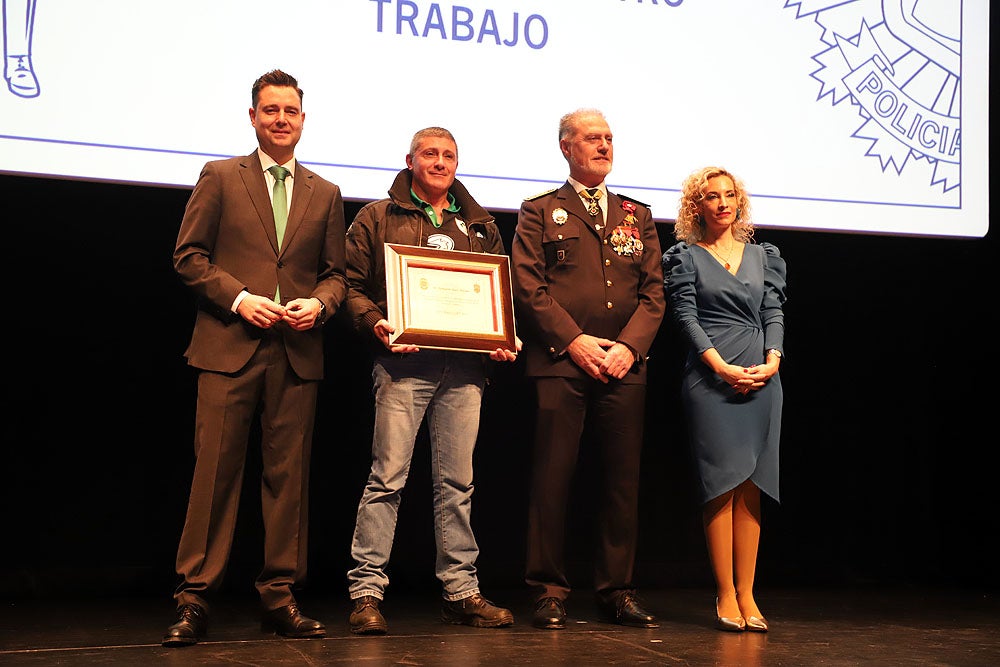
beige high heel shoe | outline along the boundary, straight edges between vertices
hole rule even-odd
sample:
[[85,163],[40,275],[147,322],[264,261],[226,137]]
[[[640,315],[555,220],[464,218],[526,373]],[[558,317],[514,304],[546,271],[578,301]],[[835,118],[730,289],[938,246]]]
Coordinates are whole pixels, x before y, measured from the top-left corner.
[[747,624],[742,616],[729,618],[720,616],[718,605],[719,601],[717,597],[715,601],[716,615],[716,629],[728,632],[742,632],[747,628]]
[[746,618],[746,628],[748,631],[766,633],[769,629],[769,625],[765,618],[756,616],[750,616]]

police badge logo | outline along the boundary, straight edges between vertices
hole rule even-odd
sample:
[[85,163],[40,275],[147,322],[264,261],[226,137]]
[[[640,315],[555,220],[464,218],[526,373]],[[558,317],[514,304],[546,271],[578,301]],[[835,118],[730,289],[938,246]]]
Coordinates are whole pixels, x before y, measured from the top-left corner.
[[568,214],[566,210],[560,207],[553,210],[551,215],[553,222],[557,225],[562,225],[566,223],[568,219]]
[[827,99],[834,106],[842,105],[843,113],[857,113],[863,120],[851,136],[864,142],[858,147],[864,154],[879,159],[883,173],[892,168],[899,175],[906,168],[928,170],[928,186],[948,193],[961,185],[961,113],[962,65],[961,46],[962,6],[960,2],[922,2],[918,0],[884,0],[880,2],[844,2],[840,0],[790,1],[784,6],[796,8],[796,17],[823,28],[821,50],[812,57],[821,67],[811,75],[822,84],[817,100]]

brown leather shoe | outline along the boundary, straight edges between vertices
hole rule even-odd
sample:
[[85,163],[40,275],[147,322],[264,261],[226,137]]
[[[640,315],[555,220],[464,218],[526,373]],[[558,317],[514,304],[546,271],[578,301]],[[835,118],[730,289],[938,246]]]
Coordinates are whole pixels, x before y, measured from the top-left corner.
[[387,623],[379,609],[380,600],[370,594],[354,599],[354,607],[349,617],[350,631],[355,634],[387,634]]
[[606,616],[614,623],[625,626],[644,628],[658,628],[659,624],[654,616],[645,610],[638,602],[635,591],[627,590],[621,592],[614,601],[602,603],[601,607]]
[[292,603],[283,607],[266,612],[262,619],[261,629],[265,632],[271,632],[288,638],[309,638],[325,636],[325,626],[320,622],[302,615],[296,603]]
[[177,609],[177,619],[175,623],[169,626],[162,640],[162,645],[168,647],[178,647],[196,644],[198,640],[206,634],[208,625],[208,618],[206,610],[198,604],[185,604]]
[[563,601],[555,597],[544,597],[536,602],[532,623],[534,627],[542,629],[564,629],[566,626],[566,613]]
[[444,622],[460,625],[485,628],[494,628],[510,626],[514,621],[512,611],[497,606],[477,593],[469,597],[456,601],[442,601],[441,617]]

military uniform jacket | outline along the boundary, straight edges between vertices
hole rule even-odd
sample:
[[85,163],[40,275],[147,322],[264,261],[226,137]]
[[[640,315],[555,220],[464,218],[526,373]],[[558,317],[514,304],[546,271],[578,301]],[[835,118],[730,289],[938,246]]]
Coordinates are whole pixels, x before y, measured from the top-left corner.
[[588,214],[582,200],[567,181],[561,188],[525,200],[521,206],[511,252],[515,308],[520,335],[525,344],[522,352],[527,376],[588,377],[564,351],[573,339],[583,333],[624,343],[638,355],[637,362],[621,382],[644,384],[646,376],[645,358],[664,316],[665,307],[659,239],[647,205],[608,191],[606,224]]

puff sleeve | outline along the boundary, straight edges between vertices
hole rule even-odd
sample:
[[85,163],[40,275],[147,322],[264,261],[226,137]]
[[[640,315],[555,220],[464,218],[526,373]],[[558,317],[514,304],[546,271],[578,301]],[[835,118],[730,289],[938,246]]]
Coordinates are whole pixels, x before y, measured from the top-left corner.
[[786,264],[777,247],[771,243],[763,242],[759,245],[764,251],[764,290],[761,308],[761,322],[764,328],[765,338],[765,350],[776,349],[783,352],[784,324],[783,305],[786,300]]
[[668,249],[662,256],[664,280],[664,288],[668,307],[674,320],[697,354],[715,346],[701,325],[698,316],[697,289],[697,274],[689,245],[683,241]]

